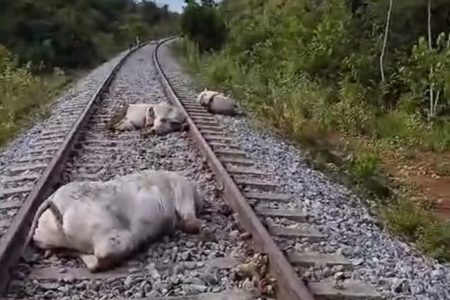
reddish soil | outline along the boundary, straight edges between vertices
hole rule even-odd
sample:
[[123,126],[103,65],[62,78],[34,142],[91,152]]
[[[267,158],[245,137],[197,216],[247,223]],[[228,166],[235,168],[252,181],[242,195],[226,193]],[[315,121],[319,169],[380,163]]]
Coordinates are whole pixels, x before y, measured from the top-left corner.
[[383,166],[394,178],[394,179],[406,184],[421,194],[423,198],[432,201],[436,204],[436,212],[446,219],[450,219],[450,153],[439,154],[435,153],[423,152],[408,153],[406,158],[406,154],[397,151],[391,155],[383,156],[388,158],[383,161]]
[[[394,181],[404,184],[410,191],[409,196],[412,200],[417,200],[424,199],[435,204],[436,213],[446,219],[450,221],[450,153],[440,153],[426,152],[392,148],[388,150],[384,149],[379,154],[382,171],[391,177]],[[375,147],[370,140],[359,138],[347,137],[334,133],[318,131],[316,127],[304,127],[302,134],[307,143],[310,139],[317,146],[326,146],[326,148],[347,152],[345,149],[352,143],[364,148],[368,151],[372,151]]]

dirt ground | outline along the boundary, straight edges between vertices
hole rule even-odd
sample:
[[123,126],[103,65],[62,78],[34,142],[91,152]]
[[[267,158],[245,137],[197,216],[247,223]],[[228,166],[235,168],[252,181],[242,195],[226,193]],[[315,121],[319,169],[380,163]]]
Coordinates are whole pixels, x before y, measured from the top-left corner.
[[420,193],[422,197],[435,203],[437,213],[446,219],[450,219],[450,153],[436,153],[416,151],[413,152],[409,151],[407,152],[398,150],[389,152],[390,155],[383,155],[382,166],[394,179],[400,182],[405,183],[416,191]]

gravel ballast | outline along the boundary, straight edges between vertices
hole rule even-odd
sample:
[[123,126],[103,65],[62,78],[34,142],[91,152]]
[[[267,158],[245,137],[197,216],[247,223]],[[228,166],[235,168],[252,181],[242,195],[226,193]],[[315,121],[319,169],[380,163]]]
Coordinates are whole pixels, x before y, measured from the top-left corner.
[[[350,260],[356,265],[350,277],[372,284],[387,299],[450,299],[450,264],[441,264],[422,255],[411,246],[399,240],[380,228],[370,215],[362,201],[344,186],[333,182],[322,173],[310,168],[301,150],[287,143],[281,138],[256,128],[249,119],[220,116],[215,118],[227,129],[238,144],[255,162],[259,168],[273,175],[271,179],[279,184],[283,191],[294,194],[296,200],[287,206],[302,209],[312,216],[315,224],[326,237],[325,242],[313,243],[296,240],[283,245],[284,250],[295,248],[301,251],[312,250],[327,253],[340,253]],[[192,82],[173,57],[167,45],[161,49],[160,57],[165,71],[171,79],[183,84],[191,97],[195,98],[197,94],[192,88]],[[313,274],[311,278],[322,277],[322,275]],[[325,270],[313,270],[319,274]]]
[[106,62],[90,72],[87,76],[79,80],[68,90],[51,105],[50,117],[44,120],[37,121],[35,125],[18,135],[18,137],[0,149],[0,174],[4,174],[10,164],[22,157],[30,148],[33,143],[38,140],[40,136],[40,132],[44,129],[46,125],[51,123],[58,118],[58,113],[62,110],[64,106],[68,106],[75,97],[86,97],[90,98],[95,93],[97,89],[110,73],[111,71],[121,58],[126,54],[128,50],[122,52],[110,61]]

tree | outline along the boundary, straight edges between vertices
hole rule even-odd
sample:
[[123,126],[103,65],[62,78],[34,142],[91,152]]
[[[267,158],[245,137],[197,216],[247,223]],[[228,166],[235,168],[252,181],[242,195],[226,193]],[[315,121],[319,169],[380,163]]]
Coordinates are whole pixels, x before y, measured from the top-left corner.
[[216,8],[209,2],[213,1],[202,1],[202,6],[194,1],[186,0],[187,6],[184,10],[181,19],[181,28],[183,35],[196,42],[202,51],[216,50],[220,49],[225,41],[227,32],[225,23],[222,17]]
[[22,62],[31,61],[35,67],[43,61],[48,70],[56,66],[74,68],[91,66],[108,57],[120,48],[126,47],[135,36],[132,35],[138,34],[143,38],[151,38],[159,31],[164,34],[168,31],[176,31],[177,14],[169,12],[167,6],[160,7],[152,1],[146,1],[136,2],[132,0],[75,0],[71,1],[57,0],[42,0],[38,2],[26,0],[2,0],[2,8],[0,12],[0,44],[4,44],[16,54]]
[[384,66],[384,57],[387,45],[388,36],[389,32],[389,28],[392,10],[393,2],[393,0],[390,0],[389,4],[389,8],[387,14],[386,27],[384,35],[383,47],[381,52],[380,59],[380,66],[381,80],[384,84],[385,81]]

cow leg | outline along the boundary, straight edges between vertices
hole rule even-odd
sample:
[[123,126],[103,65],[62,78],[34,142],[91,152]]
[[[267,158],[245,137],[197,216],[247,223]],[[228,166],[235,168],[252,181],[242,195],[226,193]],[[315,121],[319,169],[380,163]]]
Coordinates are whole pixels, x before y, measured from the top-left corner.
[[110,234],[106,235],[101,235],[95,239],[94,244],[94,255],[89,256],[82,258],[88,268],[91,272],[95,272],[105,270],[110,268],[114,265],[120,262],[123,258],[127,256],[129,252],[133,249],[134,244],[132,240],[132,236],[130,232],[123,230],[117,230]]
[[46,249],[48,250],[45,250],[44,255],[43,255],[46,259],[51,257],[54,253],[54,251],[50,249]]
[[145,138],[155,134],[155,131],[153,127],[146,127],[148,128],[144,128],[141,132],[142,137],[144,137]]
[[197,192],[194,187],[194,191],[185,190],[185,193],[189,193],[194,192],[192,199],[186,198],[183,194],[178,195],[178,199],[182,199],[180,203],[176,203],[176,212],[178,223],[181,230],[187,233],[198,233],[200,230],[202,224],[201,220],[197,218],[196,214],[196,210],[200,208],[199,206],[201,202],[199,196]]
[[90,272],[94,273],[106,270],[112,267],[115,261],[112,259],[106,257],[102,258],[100,258],[95,255],[91,254],[79,254],[79,256]]
[[54,255],[62,257],[78,257],[79,255],[79,253],[77,251],[68,249],[63,249],[53,248],[51,249],[46,249],[44,253],[44,258],[48,258]]
[[181,211],[177,212],[177,217],[179,221],[180,227],[181,230],[186,233],[190,234],[194,234],[199,232],[202,224],[201,220],[200,220],[196,217],[195,212],[186,212]]
[[134,245],[132,242],[133,237],[129,231],[115,228],[106,228],[106,229],[97,231],[94,235],[92,240],[93,254],[88,254],[84,253],[79,255],[79,256],[90,272],[97,272],[106,270],[111,268],[122,260],[128,253],[131,248],[132,250]]
[[200,220],[194,216],[189,216],[191,217],[186,218],[183,220],[182,229],[185,232],[190,234],[194,234],[199,232],[202,224]]
[[94,255],[90,255],[83,254],[79,255],[79,256],[90,272],[94,273],[97,272],[103,271],[109,269],[115,264],[116,260],[113,259],[109,257],[106,257],[100,258]]
[[121,131],[127,131],[125,130],[131,131],[135,129],[135,127],[132,122],[128,121],[130,120],[125,119],[115,126],[115,129]]
[[181,131],[185,132],[189,131],[190,125],[189,127],[189,123],[186,122],[182,124],[181,127]]

